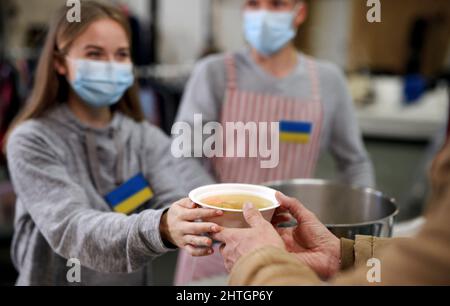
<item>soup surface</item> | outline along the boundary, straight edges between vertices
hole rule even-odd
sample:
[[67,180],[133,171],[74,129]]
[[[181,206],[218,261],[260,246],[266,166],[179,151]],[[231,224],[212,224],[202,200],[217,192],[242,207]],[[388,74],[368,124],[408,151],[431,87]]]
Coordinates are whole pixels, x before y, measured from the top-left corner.
[[271,206],[274,204],[268,200],[261,197],[252,195],[244,194],[228,194],[226,195],[219,195],[208,197],[202,200],[203,203],[208,205],[226,209],[233,209],[242,210],[245,203],[252,203],[255,208],[259,209],[263,209]]

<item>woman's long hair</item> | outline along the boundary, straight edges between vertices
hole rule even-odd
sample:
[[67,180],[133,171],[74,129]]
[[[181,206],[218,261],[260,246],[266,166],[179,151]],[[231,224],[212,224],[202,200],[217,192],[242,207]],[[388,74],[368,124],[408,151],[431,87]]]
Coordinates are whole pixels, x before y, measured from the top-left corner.
[[[69,22],[67,19],[68,8],[64,6],[58,12],[50,25],[42,53],[41,53],[34,80],[34,85],[30,96],[24,108],[15,119],[9,129],[6,136],[5,146],[6,148],[7,139],[15,127],[27,120],[41,117],[48,111],[58,104],[66,102],[70,91],[70,86],[65,77],[66,76],[59,75],[55,69],[55,60],[63,61],[74,40],[80,35],[95,21],[106,18],[114,20],[122,26],[126,32],[131,45],[131,33],[128,21],[124,15],[118,8],[108,5],[92,1],[81,1],[81,22]],[[127,90],[123,97],[118,104],[113,107],[113,110],[119,110],[124,114],[139,122],[144,120],[137,93],[138,90],[137,81],[133,86]]]

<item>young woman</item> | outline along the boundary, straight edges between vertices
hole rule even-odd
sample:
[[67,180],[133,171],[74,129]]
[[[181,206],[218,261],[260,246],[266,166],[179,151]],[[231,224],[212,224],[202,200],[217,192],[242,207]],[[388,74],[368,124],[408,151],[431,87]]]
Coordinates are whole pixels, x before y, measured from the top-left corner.
[[[218,121],[223,124],[237,122],[250,123],[271,122],[280,123],[279,147],[279,164],[274,168],[261,168],[262,157],[235,157],[217,158],[211,163],[215,177],[221,182],[261,183],[270,181],[313,177],[320,152],[327,151],[333,155],[337,165],[340,180],[347,183],[364,186],[374,186],[374,178],[372,166],[363,144],[344,76],[335,65],[317,60],[298,52],[293,43],[298,27],[305,21],[307,13],[306,5],[300,0],[246,0],[243,8],[244,32],[249,48],[233,54],[225,54],[209,57],[198,64],[187,86],[177,121],[194,124],[194,114],[202,114],[204,122]],[[178,285],[225,272],[221,257],[192,258],[183,252],[179,259],[177,278]],[[222,151],[227,152],[227,144],[231,143],[231,149],[240,144],[234,139],[224,139],[225,147]]]
[[[35,77],[35,84],[28,104],[17,120],[9,135],[6,149],[10,171],[17,196],[15,231],[12,248],[13,261],[19,272],[18,285],[66,285],[73,281],[88,285],[142,285],[152,283],[149,264],[152,258],[179,246],[195,256],[211,254],[211,240],[202,234],[220,230],[216,224],[193,221],[215,215],[221,215],[220,211],[200,209],[186,199],[175,202],[186,195],[187,182],[200,185],[211,182],[196,165],[188,161],[177,162],[170,154],[170,141],[160,130],[144,122],[138,103],[130,53],[130,34],[125,17],[116,8],[93,2],[82,2],[82,23],[71,23],[66,20],[67,9],[62,9],[51,25]],[[70,269],[77,263],[81,264],[81,274]]]

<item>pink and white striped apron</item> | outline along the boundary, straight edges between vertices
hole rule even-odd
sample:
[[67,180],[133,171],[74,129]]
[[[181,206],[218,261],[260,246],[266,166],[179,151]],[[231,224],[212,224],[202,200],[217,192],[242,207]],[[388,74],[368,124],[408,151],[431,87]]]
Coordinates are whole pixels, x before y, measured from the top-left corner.
[[[226,61],[228,83],[220,121],[225,129],[226,122],[241,122],[245,123],[252,122],[269,122],[291,121],[312,123],[313,128],[308,143],[304,144],[280,142],[279,155],[280,160],[278,166],[272,169],[263,169],[260,165],[262,158],[234,157],[216,158],[213,162],[213,168],[219,181],[225,183],[247,183],[258,184],[271,181],[298,178],[310,178],[314,173],[320,149],[320,139],[323,120],[323,110],[320,96],[319,81],[314,61],[305,56],[301,58],[305,60],[312,86],[310,99],[305,100],[246,91],[239,89],[237,85],[236,69],[233,55],[228,55]],[[185,285],[202,279],[227,274],[222,258],[216,246],[214,255],[205,257],[192,257],[182,250],[179,255],[175,280],[175,285]],[[226,145],[229,140],[225,139],[224,144],[226,153]]]

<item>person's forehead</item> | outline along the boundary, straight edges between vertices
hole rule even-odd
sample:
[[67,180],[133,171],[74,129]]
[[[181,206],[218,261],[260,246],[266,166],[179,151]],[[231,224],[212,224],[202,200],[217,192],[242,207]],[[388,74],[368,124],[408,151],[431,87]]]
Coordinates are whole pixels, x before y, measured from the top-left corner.
[[101,19],[94,22],[87,27],[86,30],[75,39],[75,43],[81,47],[84,47],[90,45],[95,45],[101,47],[112,46],[116,47],[117,46],[125,47],[129,46],[128,39],[125,30],[121,25],[113,20],[107,19]]

